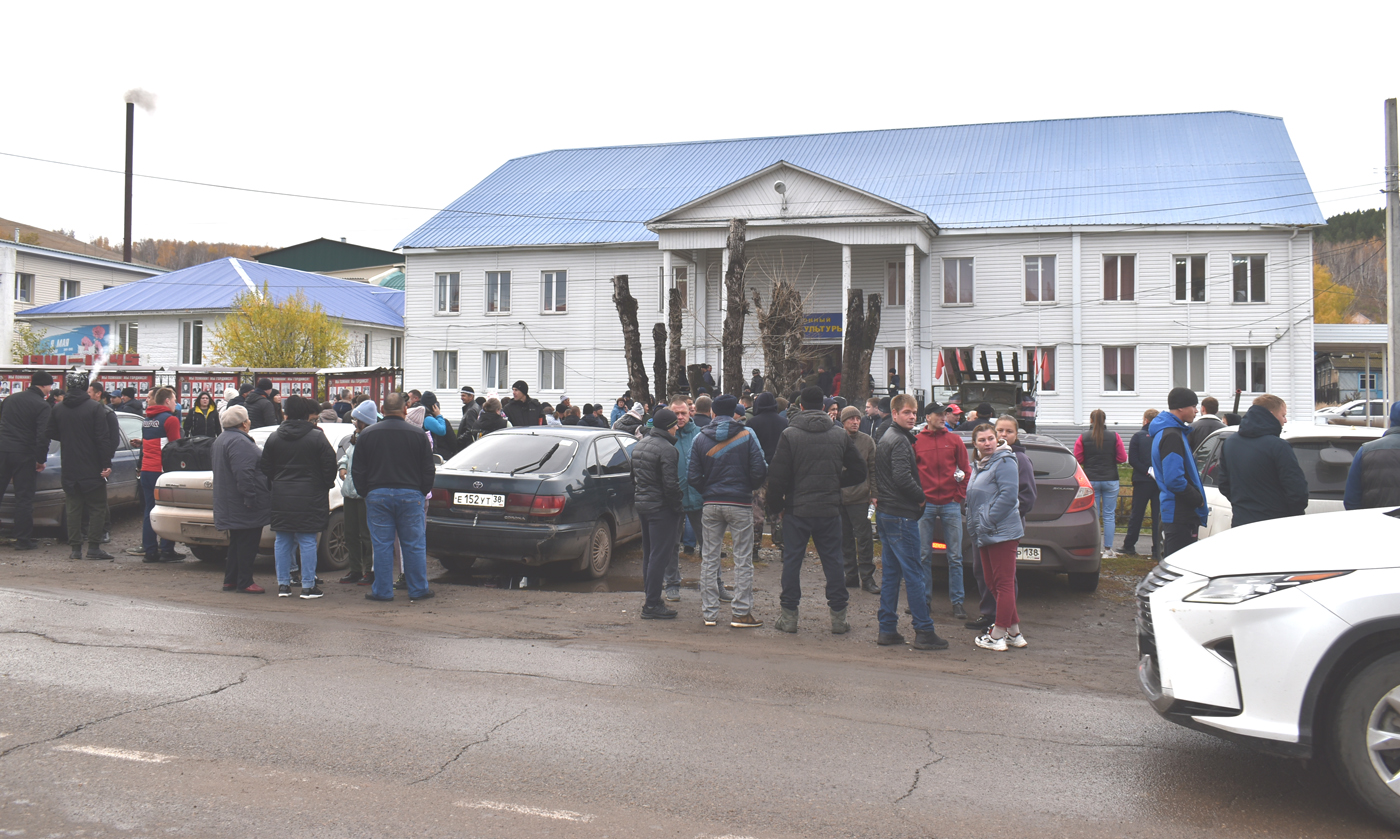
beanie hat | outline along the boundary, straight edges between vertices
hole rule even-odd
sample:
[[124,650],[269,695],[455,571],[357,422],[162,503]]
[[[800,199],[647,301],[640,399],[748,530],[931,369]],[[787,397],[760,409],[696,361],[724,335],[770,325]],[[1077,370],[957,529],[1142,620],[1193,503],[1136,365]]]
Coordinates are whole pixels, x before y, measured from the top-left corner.
[[1173,388],[1169,393],[1168,398],[1169,410],[1176,410],[1184,408],[1196,406],[1199,400],[1196,393],[1191,389],[1184,387]]
[[754,401],[754,412],[774,410],[777,408],[777,398],[770,392],[764,391],[757,395]]
[[878,405],[878,410],[884,414],[889,414],[891,411],[891,398],[887,396],[880,399]]
[[523,394],[528,395],[528,383],[524,380],[518,380],[512,384],[513,389],[518,389]]
[[804,410],[821,410],[823,406],[824,395],[820,387],[813,385],[803,389],[800,394],[800,401],[801,405]]
[[847,406],[840,412],[840,421],[843,423],[853,418],[860,419],[862,415],[860,409],[854,406]]
[[257,388],[266,391],[270,391],[273,386],[272,381],[266,377],[257,379]]
[[823,410],[828,410],[837,404],[835,399],[830,397],[823,398],[823,405],[822,403]]
[[426,411],[430,411],[435,406],[439,404],[437,398],[433,392],[429,391],[423,393],[419,403],[424,407]]
[[417,405],[407,411],[406,416],[407,421],[419,428],[423,428],[425,410],[421,405]]
[[995,411],[991,404],[987,402],[983,402],[978,404],[976,409],[978,414],[979,419],[986,419],[992,417]]
[[375,403],[371,400],[365,400],[353,409],[351,413],[352,419],[358,420],[368,425],[372,425],[377,421],[378,417],[377,409]]
[[[245,384],[240,385],[239,392],[240,395],[244,395],[252,391],[255,387],[251,384]],[[134,396],[134,389],[133,394]]]
[[219,416],[220,424],[223,429],[232,428],[240,426],[249,420],[246,409],[240,405],[235,405],[224,410]]
[[738,404],[738,399],[732,395],[726,394],[715,398],[712,404],[713,415],[717,418],[730,418],[736,413]]
[[53,378],[48,372],[38,371],[31,376],[31,386],[41,387],[48,386],[53,384]]
[[640,419],[644,414],[644,405],[640,402],[635,402],[628,411],[628,412]]
[[655,428],[665,431],[674,427],[677,423],[677,418],[674,412],[667,408],[660,408],[653,416],[653,424]]

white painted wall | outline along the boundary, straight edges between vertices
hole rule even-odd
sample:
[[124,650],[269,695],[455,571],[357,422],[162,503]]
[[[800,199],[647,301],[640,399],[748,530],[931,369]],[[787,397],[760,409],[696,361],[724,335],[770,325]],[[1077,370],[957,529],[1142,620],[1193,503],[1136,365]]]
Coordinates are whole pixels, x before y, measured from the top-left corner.
[[55,254],[44,253],[17,247],[15,272],[34,275],[34,294],[31,302],[16,302],[15,307],[17,313],[33,307],[60,301],[60,281],[65,280],[78,280],[80,296],[101,291],[106,287],[114,287],[152,276],[158,272],[122,267],[97,261],[84,261],[80,259],[67,259]]

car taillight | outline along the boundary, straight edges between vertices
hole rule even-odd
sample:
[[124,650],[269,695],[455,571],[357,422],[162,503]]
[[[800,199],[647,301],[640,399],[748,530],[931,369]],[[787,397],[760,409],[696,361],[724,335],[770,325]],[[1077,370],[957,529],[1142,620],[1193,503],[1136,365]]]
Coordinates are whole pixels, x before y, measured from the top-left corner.
[[531,508],[534,496],[532,494],[512,493],[508,493],[506,497],[504,511],[509,514],[527,515],[531,512]]
[[935,541],[931,543],[932,550],[946,551],[947,547],[945,543]]
[[453,494],[451,490],[443,489],[432,489],[428,504],[429,508],[450,508]]
[[531,515],[535,517],[550,517],[559,515],[564,508],[566,497],[561,495],[535,495],[531,507]]
[[1075,476],[1079,486],[1074,499],[1065,511],[1067,513],[1077,512],[1091,509],[1094,504],[1094,490],[1082,468],[1077,465]]
[[154,493],[154,498],[157,502],[174,500],[174,492],[172,489],[156,486]]

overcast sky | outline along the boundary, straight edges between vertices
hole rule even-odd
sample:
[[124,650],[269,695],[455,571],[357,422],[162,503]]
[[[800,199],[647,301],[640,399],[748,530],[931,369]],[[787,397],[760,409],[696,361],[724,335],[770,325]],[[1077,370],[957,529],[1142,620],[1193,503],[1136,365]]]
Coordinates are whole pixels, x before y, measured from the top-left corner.
[[[1325,215],[1382,205],[1383,99],[1400,95],[1400,73],[1383,52],[1400,22],[1400,2],[1311,4],[1243,3],[1101,4],[793,3],[283,3],[10,3],[4,14],[7,91],[0,152],[119,170],[123,166],[124,92],[140,86],[158,96],[155,112],[137,114],[136,172],[262,190],[430,208],[443,207],[510,158],[557,148],[1039,119],[1231,109],[1282,116]],[[388,249],[432,214],[430,209],[395,209],[264,195],[136,179],[134,238],[176,238],[282,246],[322,236]],[[119,242],[122,230],[122,176],[0,156],[0,217]]]

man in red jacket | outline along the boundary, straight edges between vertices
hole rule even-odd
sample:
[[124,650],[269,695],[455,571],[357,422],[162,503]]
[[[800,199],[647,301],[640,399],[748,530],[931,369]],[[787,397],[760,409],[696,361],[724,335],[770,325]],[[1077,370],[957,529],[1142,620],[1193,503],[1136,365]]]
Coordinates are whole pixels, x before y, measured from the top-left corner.
[[156,481],[163,472],[161,452],[167,441],[181,439],[181,422],[174,412],[175,395],[172,388],[161,387],[152,391],[145,413],[142,431],[142,454],[139,477],[144,501],[143,536],[142,555],[147,563],[182,562],[186,555],[176,551],[174,542],[167,539],[158,539],[151,524],[150,515],[155,503]]
[[965,619],[962,553],[962,505],[965,499],[969,472],[969,463],[966,444],[961,435],[950,432],[938,418],[939,412],[929,411],[933,418],[915,438],[914,449],[916,462],[927,503],[919,522],[922,564],[924,569],[926,590],[931,592],[932,576],[932,545],[936,522],[941,521],[946,548],[949,582],[949,594],[955,619]]

